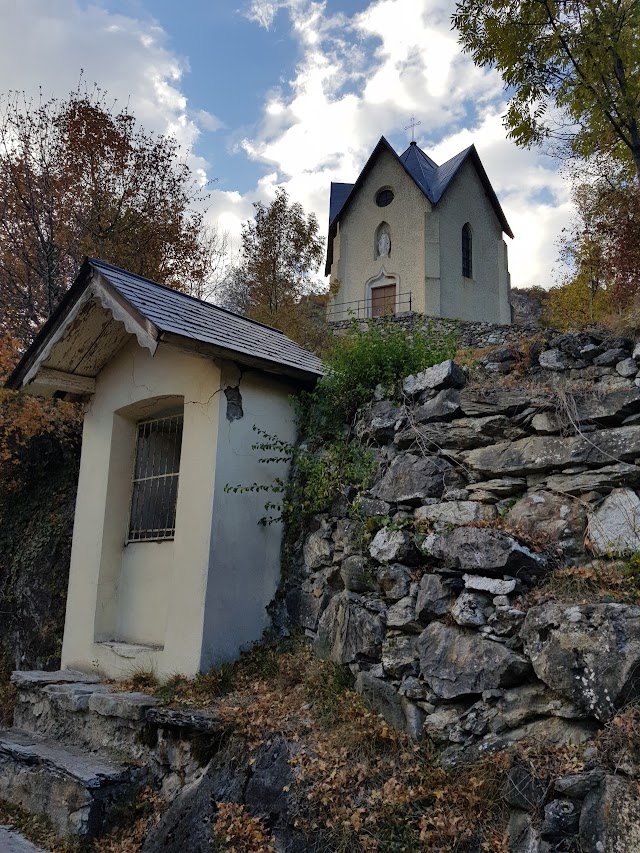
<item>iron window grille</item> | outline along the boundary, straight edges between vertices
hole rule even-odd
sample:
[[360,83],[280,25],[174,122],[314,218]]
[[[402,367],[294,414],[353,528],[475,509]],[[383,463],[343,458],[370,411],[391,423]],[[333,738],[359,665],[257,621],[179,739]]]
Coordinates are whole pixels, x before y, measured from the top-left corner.
[[137,442],[129,527],[127,543],[146,541],[171,540],[175,535],[175,524],[183,425],[183,413],[139,422],[137,426]]
[[468,223],[463,226],[462,233],[462,271],[463,277],[469,278],[473,278],[472,257],[472,234],[470,225]]

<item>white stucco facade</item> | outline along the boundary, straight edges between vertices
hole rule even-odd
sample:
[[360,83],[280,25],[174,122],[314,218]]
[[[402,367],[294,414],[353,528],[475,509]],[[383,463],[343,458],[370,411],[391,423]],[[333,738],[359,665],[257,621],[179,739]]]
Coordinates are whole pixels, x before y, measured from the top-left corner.
[[[508,324],[512,321],[509,297],[510,282],[506,245],[503,239],[503,224],[487,191],[486,175],[482,178],[475,164],[477,155],[464,160],[450,180],[442,197],[434,204],[385,141],[384,147],[379,145],[330,228],[329,277],[340,285],[329,309],[329,319],[346,319],[350,310],[357,316],[372,316],[372,289],[395,284],[397,311],[411,310],[434,316]],[[464,224],[469,223],[472,233],[472,277],[463,276],[461,235]],[[389,234],[391,249],[388,257],[379,253],[376,240],[381,228]],[[376,195],[385,188],[393,192],[393,202],[383,207],[377,206]]]
[[[97,671],[111,677],[124,678],[135,669],[151,669],[160,677],[180,672],[189,675],[236,656],[243,646],[259,639],[268,622],[267,609],[279,582],[281,532],[279,525],[259,526],[265,494],[225,492],[225,485],[264,483],[286,474],[286,463],[260,465],[253,425],[286,441],[295,440],[294,418],[287,398],[292,391],[290,382],[246,368],[242,371],[230,361],[203,357],[160,344],[153,356],[133,338],[97,376],[95,392],[86,408],[62,660],[62,667]],[[128,530],[138,420],[183,410],[184,414],[174,539],[125,544]],[[228,420],[225,387],[239,387],[243,417]]]

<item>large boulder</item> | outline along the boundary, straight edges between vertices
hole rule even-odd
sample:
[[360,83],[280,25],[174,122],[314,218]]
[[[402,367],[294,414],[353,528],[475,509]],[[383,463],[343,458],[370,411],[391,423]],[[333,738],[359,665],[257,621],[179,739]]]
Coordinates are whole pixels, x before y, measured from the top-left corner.
[[437,391],[447,388],[462,388],[466,380],[463,370],[450,359],[416,374],[405,377],[403,384],[403,392],[408,396],[414,397],[425,391]]
[[430,498],[440,498],[447,488],[454,488],[460,485],[461,477],[450,463],[437,457],[423,457],[408,453],[400,455],[395,458],[382,478],[371,491],[372,497],[391,503],[406,503],[418,505]]
[[542,555],[533,552],[514,537],[497,529],[474,527],[461,527],[428,535],[422,545],[424,553],[442,562],[445,566],[465,572],[495,575],[507,574],[516,577],[528,578],[542,574],[547,568],[546,561]]
[[530,665],[526,658],[500,644],[479,637],[477,633],[447,626],[439,622],[432,622],[422,633],[418,639],[418,651],[421,675],[436,695],[444,699],[450,699],[514,685],[521,682],[530,673]]
[[487,476],[494,476],[538,474],[577,465],[609,465],[613,459],[620,461],[631,461],[640,455],[640,425],[630,425],[593,433],[565,437],[547,436],[535,436],[468,451],[461,454],[462,459],[467,466]]
[[561,546],[568,554],[581,553],[584,549],[584,535],[586,527],[586,512],[584,504],[574,498],[545,491],[535,491],[528,493],[510,509],[506,517],[508,525],[515,529],[527,539],[535,541],[543,537],[546,542]]
[[619,776],[607,776],[598,788],[587,794],[581,811],[579,827],[580,849],[583,853],[629,853],[640,850],[640,795],[638,783]]
[[385,633],[385,625],[380,615],[365,608],[363,600],[353,593],[345,592],[333,597],[320,618],[317,637],[314,646],[316,653],[337,663],[351,663],[360,660],[379,660]]
[[640,500],[635,492],[627,488],[613,489],[610,494],[590,516],[588,528],[588,534],[593,551],[600,556],[623,553],[632,553],[640,550]]
[[621,604],[598,604],[567,607],[554,601],[529,609],[521,631],[524,648],[538,677],[551,688],[567,698],[587,715],[595,717],[603,722],[611,719],[618,709],[628,702],[640,697],[640,607]]

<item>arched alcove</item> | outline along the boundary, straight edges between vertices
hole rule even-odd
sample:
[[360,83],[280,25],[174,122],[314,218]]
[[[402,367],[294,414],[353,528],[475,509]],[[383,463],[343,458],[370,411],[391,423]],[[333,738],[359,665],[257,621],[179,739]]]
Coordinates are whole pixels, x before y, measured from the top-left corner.
[[391,254],[391,237],[390,228],[387,222],[382,221],[376,230],[374,242],[374,256],[376,259],[380,257],[389,257]]

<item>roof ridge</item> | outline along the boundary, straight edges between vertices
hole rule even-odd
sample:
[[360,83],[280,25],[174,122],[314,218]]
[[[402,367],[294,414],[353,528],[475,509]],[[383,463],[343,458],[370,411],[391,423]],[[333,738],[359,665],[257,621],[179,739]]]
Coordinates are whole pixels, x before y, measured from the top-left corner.
[[103,266],[135,278],[176,294],[184,298],[190,299],[198,304],[203,304],[216,309],[220,311],[242,319],[255,325],[268,329],[288,338],[281,330],[233,311],[217,304],[194,296],[167,285],[161,283],[102,260],[87,256],[87,260],[91,265],[95,264]]

